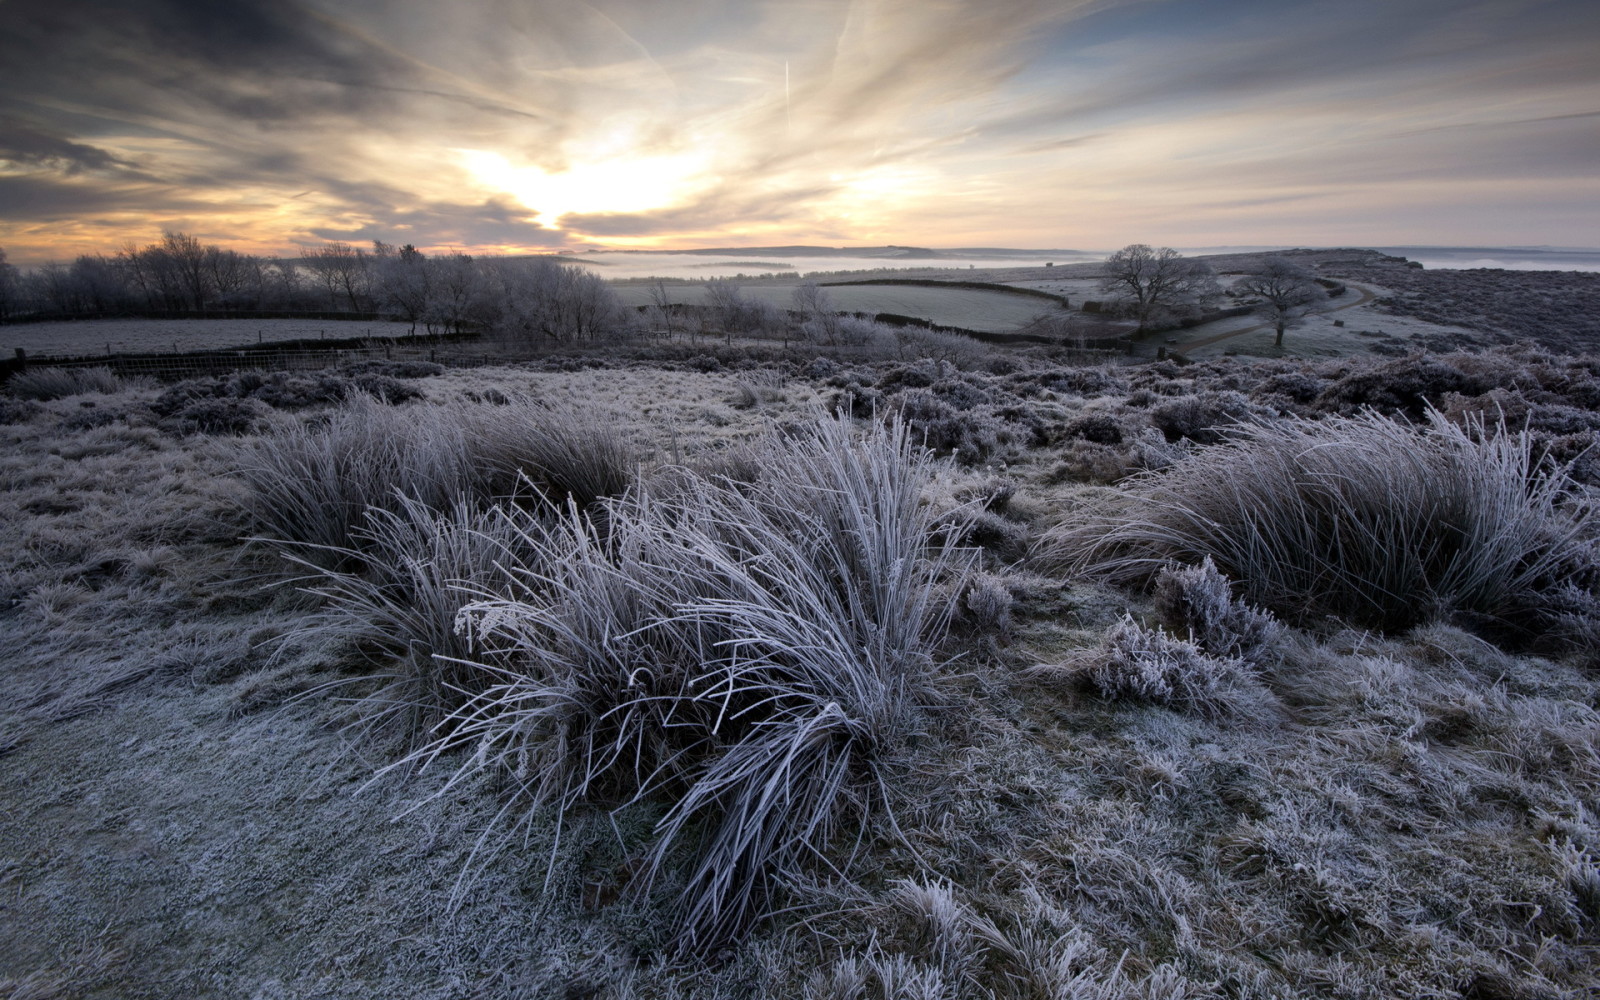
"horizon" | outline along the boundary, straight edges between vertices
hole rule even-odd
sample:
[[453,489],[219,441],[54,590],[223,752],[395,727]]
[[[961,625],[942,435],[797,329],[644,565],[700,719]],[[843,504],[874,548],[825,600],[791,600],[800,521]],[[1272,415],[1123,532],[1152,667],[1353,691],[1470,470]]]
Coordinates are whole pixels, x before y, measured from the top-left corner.
[[1374,0],[1286,7],[1263,0],[1095,0],[898,4],[883,0],[699,0],[663,9],[631,0],[472,0],[442,8],[411,0],[211,4],[196,0],[154,0],[131,10],[106,0],[11,0],[0,8],[0,57],[14,72],[0,103],[0,247],[22,265],[156,242],[168,230],[254,253],[373,241],[502,254],[786,246],[1011,248],[1116,247],[1136,242],[1185,248],[1376,247],[1585,251],[1600,226],[1599,66],[1600,8],[1575,0],[1418,0],[1399,11]]

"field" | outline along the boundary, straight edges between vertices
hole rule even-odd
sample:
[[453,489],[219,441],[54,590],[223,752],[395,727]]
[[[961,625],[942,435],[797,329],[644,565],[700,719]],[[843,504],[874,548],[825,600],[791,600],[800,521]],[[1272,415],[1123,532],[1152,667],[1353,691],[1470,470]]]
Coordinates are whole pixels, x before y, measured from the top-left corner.
[[0,708],[0,996],[23,997],[1247,997],[1587,997],[1600,951],[1600,527],[1592,514],[1600,486],[1600,362],[1530,350],[1308,361],[1227,359],[1070,368],[1037,354],[875,363],[746,347],[674,362],[579,356],[466,373],[418,365],[126,386],[90,374],[38,401],[0,397],[0,636],[9,651]]
[[263,342],[370,337],[401,337],[412,331],[408,324],[395,322],[344,322],[321,320],[258,319],[200,320],[105,319],[5,325],[0,326],[0,351],[9,356],[18,347],[33,355],[48,356],[129,353],[189,352],[248,346]]
[[[925,319],[936,324],[986,332],[1011,332],[1029,323],[1040,315],[1057,311],[1057,307],[1048,300],[996,291],[885,285],[827,286],[824,291],[835,310],[871,314],[888,313]],[[760,282],[741,286],[741,295],[783,309],[791,308],[797,283]],[[670,302],[678,304],[702,305],[706,297],[704,284],[665,284]],[[635,307],[651,305],[651,285],[629,284],[616,287],[625,304]]]

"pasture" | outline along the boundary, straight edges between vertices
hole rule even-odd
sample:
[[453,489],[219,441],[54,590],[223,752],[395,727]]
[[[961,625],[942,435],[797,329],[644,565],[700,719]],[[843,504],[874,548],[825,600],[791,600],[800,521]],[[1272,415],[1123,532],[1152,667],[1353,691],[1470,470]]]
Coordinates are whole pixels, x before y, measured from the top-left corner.
[[[887,285],[842,285],[823,288],[834,310],[869,314],[888,313],[919,318],[937,324],[985,332],[1009,332],[1021,328],[1039,316],[1060,311],[1058,306],[1045,299],[990,290]],[[781,309],[790,309],[798,283],[759,283],[740,286],[743,298],[765,302]],[[705,284],[664,283],[670,301],[675,304],[701,305],[705,302]],[[637,307],[653,304],[650,284],[621,284],[614,289],[626,305]]]

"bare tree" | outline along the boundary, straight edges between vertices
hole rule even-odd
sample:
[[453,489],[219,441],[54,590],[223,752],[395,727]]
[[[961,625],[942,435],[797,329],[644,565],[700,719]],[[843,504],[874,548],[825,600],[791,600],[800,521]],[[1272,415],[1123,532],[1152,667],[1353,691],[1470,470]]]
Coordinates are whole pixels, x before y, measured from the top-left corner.
[[230,249],[223,249],[213,245],[204,247],[203,259],[205,275],[224,306],[236,304],[251,278],[253,258]]
[[1137,319],[1141,330],[1146,329],[1152,319],[1164,313],[1176,313],[1186,309],[1202,307],[1220,295],[1220,288],[1210,268],[1202,262],[1183,257],[1170,246],[1156,249],[1144,244],[1130,244],[1110,256],[1100,285],[1102,291],[1113,295],[1125,303],[1128,312]]
[[506,332],[522,336],[533,334],[556,341],[596,339],[602,335],[614,332],[624,324],[624,313],[619,299],[603,279],[577,266],[546,258],[521,261],[499,261],[490,273],[498,279],[501,311],[498,324]]
[[307,251],[304,258],[307,266],[317,275],[328,292],[331,306],[336,308],[339,295],[343,293],[352,312],[360,311],[360,300],[368,292],[369,276],[369,258],[365,252],[344,242],[336,242]]
[[482,270],[472,257],[457,252],[433,259],[433,271],[427,304],[423,318],[431,333],[436,324],[447,326],[453,332],[459,333],[473,311],[484,283]]
[[262,261],[261,275],[262,299],[274,301],[286,307],[296,305],[301,293],[304,277],[299,268],[291,261],[281,259],[275,256],[269,256]]
[[657,280],[649,288],[653,314],[664,327],[669,338],[675,334],[675,321],[673,304],[664,282]]
[[739,285],[731,280],[715,279],[706,283],[705,300],[705,309],[707,315],[730,341],[733,333],[742,326],[742,314],[746,304]]
[[793,309],[801,315],[808,338],[828,346],[837,346],[839,335],[839,316],[826,292],[815,282],[805,282],[796,288],[792,297]]
[[1264,258],[1258,269],[1237,281],[1232,288],[1240,294],[1256,296],[1262,299],[1257,310],[1272,323],[1276,331],[1275,346],[1282,347],[1285,330],[1301,321],[1312,304],[1324,296],[1324,292],[1307,270],[1282,257]]
[[411,332],[415,333],[416,323],[426,312],[431,292],[431,262],[411,244],[396,248],[380,241],[374,241],[373,260],[374,292],[379,308],[396,312],[409,323]]
[[190,307],[197,311],[204,308],[208,289],[206,258],[208,249],[195,237],[183,233],[165,232],[160,244],[148,249],[159,249],[165,256],[188,300]]

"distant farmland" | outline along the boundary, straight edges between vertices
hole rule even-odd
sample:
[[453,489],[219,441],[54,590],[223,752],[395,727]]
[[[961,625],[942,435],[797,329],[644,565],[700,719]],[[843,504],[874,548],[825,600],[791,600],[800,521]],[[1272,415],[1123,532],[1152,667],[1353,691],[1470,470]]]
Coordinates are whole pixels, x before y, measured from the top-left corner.
[[[987,332],[1006,332],[1018,329],[1040,315],[1058,311],[1060,307],[1046,299],[1015,293],[977,289],[887,285],[848,285],[823,288],[835,310],[870,314],[889,313],[926,319],[937,324]],[[796,284],[761,284],[744,285],[740,293],[747,298],[768,302],[780,308],[790,308]],[[668,284],[665,288],[672,303],[702,304],[706,292],[703,284]],[[651,285],[617,285],[616,292],[629,307],[651,305]]]

